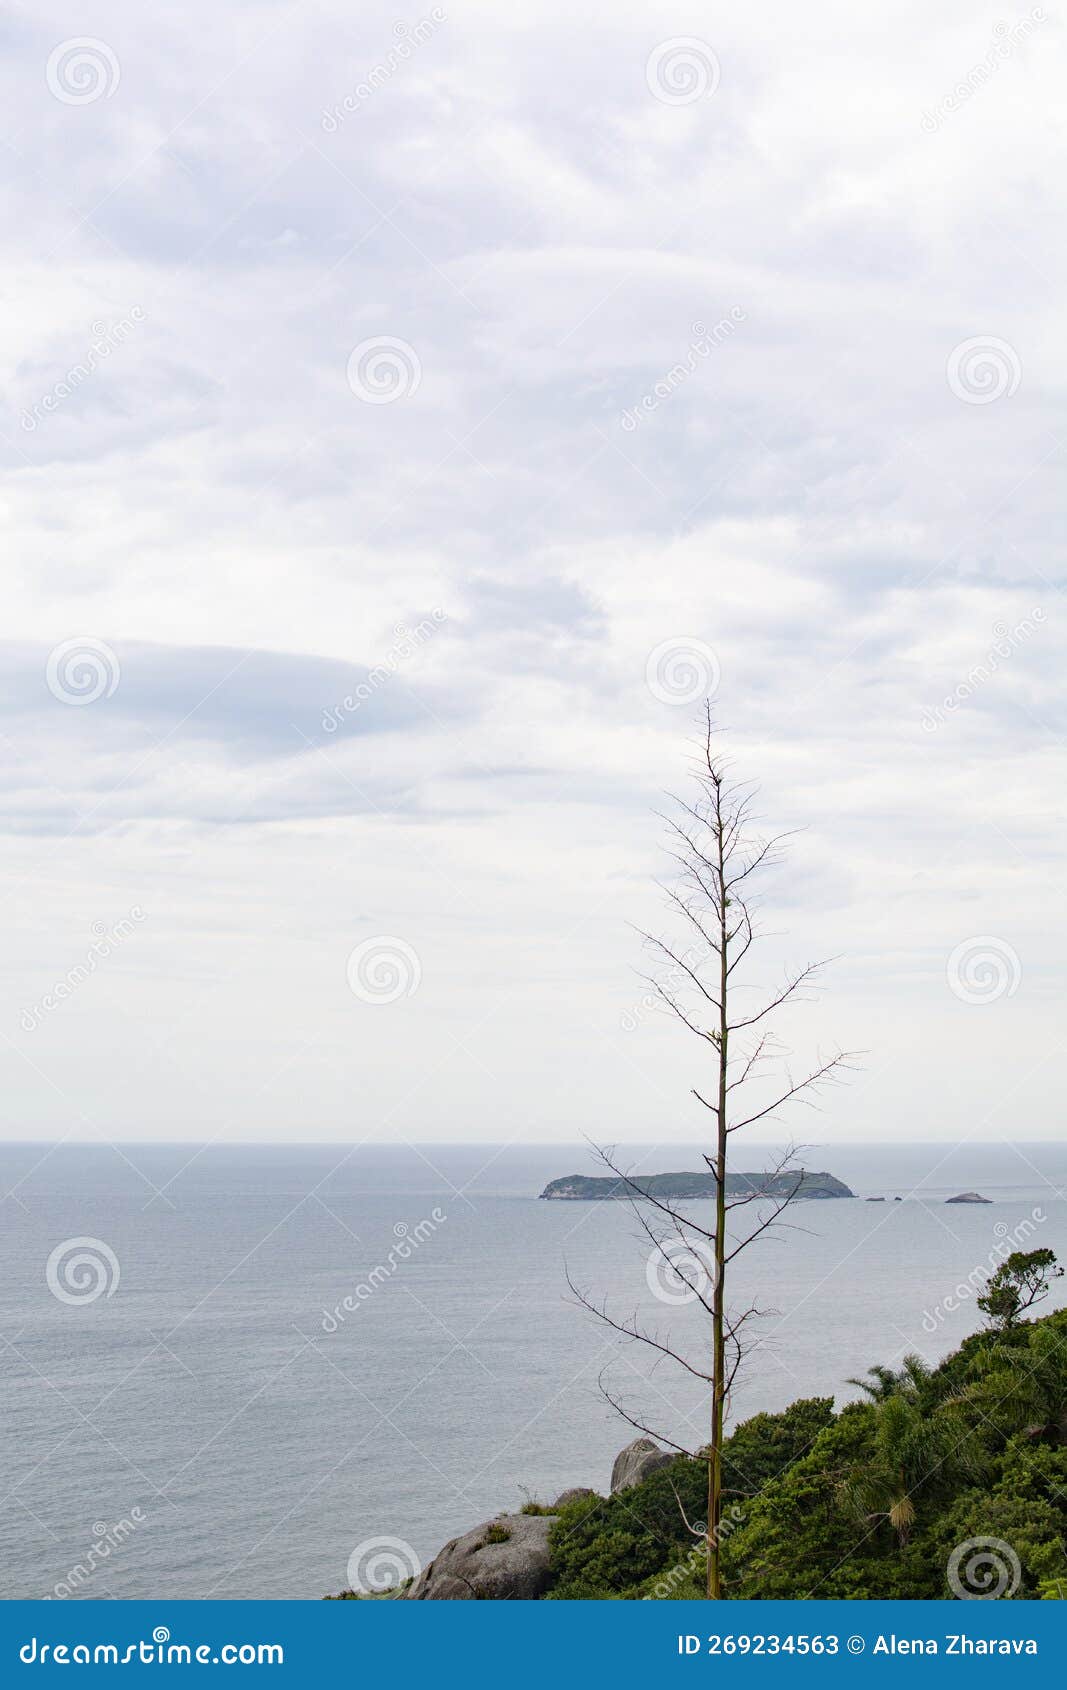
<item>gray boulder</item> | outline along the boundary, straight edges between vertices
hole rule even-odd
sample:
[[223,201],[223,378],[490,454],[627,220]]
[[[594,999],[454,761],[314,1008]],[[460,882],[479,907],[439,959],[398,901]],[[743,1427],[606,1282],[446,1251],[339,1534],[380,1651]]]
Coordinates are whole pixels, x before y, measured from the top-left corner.
[[614,1461],[611,1477],[611,1492],[614,1494],[643,1482],[650,1474],[675,1458],[671,1453],[662,1450],[648,1437],[639,1437],[621,1451]]
[[540,1598],[547,1586],[549,1575],[548,1535],[554,1517],[516,1514],[502,1515],[447,1543],[403,1595],[406,1600],[520,1600]]
[[581,1500],[596,1498],[597,1494],[593,1489],[586,1487],[573,1487],[566,1490],[559,1495],[552,1507],[557,1510],[566,1505]]

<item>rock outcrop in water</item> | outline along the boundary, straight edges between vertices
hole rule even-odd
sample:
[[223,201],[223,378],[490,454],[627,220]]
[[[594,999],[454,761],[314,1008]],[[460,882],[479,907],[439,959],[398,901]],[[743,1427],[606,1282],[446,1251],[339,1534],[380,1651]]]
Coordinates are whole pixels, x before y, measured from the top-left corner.
[[988,1204],[993,1201],[975,1192],[967,1192],[946,1199],[946,1203],[955,1204]]
[[[572,1175],[551,1181],[540,1194],[542,1199],[571,1201],[614,1200],[647,1196],[667,1200],[689,1200],[715,1196],[716,1180],[712,1172],[679,1172],[648,1175],[635,1175],[630,1178]],[[746,1173],[727,1173],[726,1192],[730,1196],[759,1191],[774,1199],[788,1196],[797,1184],[796,1197],[806,1199],[852,1198],[856,1195],[845,1184],[828,1173],[798,1170],[776,1174]]]

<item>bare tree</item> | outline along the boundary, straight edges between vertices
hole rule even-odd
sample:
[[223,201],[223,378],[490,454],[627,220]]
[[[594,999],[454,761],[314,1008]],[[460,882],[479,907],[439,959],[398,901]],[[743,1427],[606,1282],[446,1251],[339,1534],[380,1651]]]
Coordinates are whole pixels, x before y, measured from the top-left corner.
[[[748,1323],[762,1312],[756,1305],[735,1311],[726,1303],[728,1268],[742,1252],[773,1227],[802,1191],[807,1174],[795,1165],[798,1148],[792,1145],[771,1169],[750,1183],[730,1171],[732,1136],[759,1122],[776,1121],[790,1104],[814,1104],[815,1095],[852,1065],[850,1055],[837,1049],[794,1078],[782,1059],[768,1022],[775,1011],[810,994],[822,964],[808,964],[753,1000],[741,994],[759,990],[736,973],[761,937],[752,885],[759,872],[779,863],[787,833],[763,838],[755,829],[752,786],[734,782],[716,746],[711,713],[707,706],[691,799],[676,799],[666,821],[676,880],[664,890],[688,942],[641,933],[657,967],[646,979],[656,999],[701,1043],[711,1081],[692,1088],[693,1095],[711,1115],[713,1149],[703,1157],[712,1176],[713,1212],[706,1227],[620,1166],[609,1151],[600,1151],[603,1162],[624,1185],[652,1249],[649,1260],[684,1288],[682,1295],[698,1303],[710,1325],[710,1352],[695,1360],[642,1322],[636,1313],[620,1320],[567,1278],[578,1300],[621,1335],[647,1346],[705,1385],[710,1396],[710,1441],[693,1453],[631,1413],[600,1379],[606,1399],[633,1427],[707,1463],[707,1517],[701,1528],[686,1526],[706,1540],[708,1598],[722,1598],[723,1446],[730,1391],[745,1353]],[[738,1235],[734,1215],[752,1205],[753,1223]]]

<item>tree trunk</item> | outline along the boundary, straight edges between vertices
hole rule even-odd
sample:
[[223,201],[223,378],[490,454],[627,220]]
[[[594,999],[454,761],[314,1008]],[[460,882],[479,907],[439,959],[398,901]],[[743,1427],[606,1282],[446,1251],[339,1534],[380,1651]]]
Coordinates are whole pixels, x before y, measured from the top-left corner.
[[729,1032],[727,1011],[728,957],[726,867],[720,782],[715,782],[715,827],[720,935],[719,1029],[718,1038],[718,1089],[715,1116],[717,1125],[715,1162],[716,1184],[716,1219],[714,1233],[714,1278],[712,1302],[713,1354],[712,1425],[708,1469],[708,1500],[707,1541],[708,1555],[707,1594],[709,1599],[722,1599],[720,1534],[722,1495],[722,1455],[725,1401],[725,1343],[724,1320],[726,1204],[728,1041]]
[[[791,1145],[765,1177],[766,1210],[727,1244],[727,1222],[734,1209],[759,1199],[759,1188],[728,1198],[726,1186],[731,1134],[777,1115],[790,1102],[806,1101],[850,1066],[846,1052],[822,1059],[795,1081],[787,1070],[777,1096],[740,1103],[746,1081],[763,1078],[762,1064],[771,1062],[769,1016],[803,994],[818,975],[818,963],[788,972],[783,983],[731,1022],[728,1005],[730,981],[758,936],[747,899],[749,878],[776,862],[785,833],[762,838],[750,831],[752,791],[727,779],[727,765],[715,755],[710,706],[707,710],[696,803],[677,802],[677,814],[668,818],[672,857],[682,870],[677,887],[666,892],[674,913],[684,925],[685,946],[646,932],[642,936],[661,964],[670,965],[667,979],[649,978],[653,994],[699,1042],[702,1082],[707,1072],[709,1045],[717,1055],[711,1078],[691,1093],[711,1115],[710,1144],[702,1159],[715,1178],[714,1215],[696,1219],[646,1190],[602,1150],[604,1164],[629,1185],[636,1215],[653,1248],[645,1269],[672,1270],[711,1323],[701,1331],[699,1353],[691,1359],[634,1317],[619,1320],[567,1279],[578,1301],[618,1334],[643,1344],[705,1385],[710,1411],[710,1438],[693,1453],[707,1468],[707,1514],[705,1523],[683,1522],[703,1543],[707,1559],[706,1596],[723,1600],[722,1554],[725,1424],[728,1418],[727,1395],[744,1357],[743,1327],[760,1312],[756,1305],[735,1314],[726,1302],[726,1267],[773,1225],[801,1190],[804,1171],[789,1167],[798,1152]],[[659,1435],[683,1454],[682,1446],[632,1413],[603,1384],[601,1389],[610,1405],[641,1433]],[[776,1180],[787,1173],[796,1175],[790,1189],[777,1189]],[[652,1204],[653,1223],[640,1212],[644,1198]],[[698,1271],[687,1273],[672,1246]],[[713,1284],[707,1287],[709,1256]],[[737,1052],[730,1076],[731,1047]]]

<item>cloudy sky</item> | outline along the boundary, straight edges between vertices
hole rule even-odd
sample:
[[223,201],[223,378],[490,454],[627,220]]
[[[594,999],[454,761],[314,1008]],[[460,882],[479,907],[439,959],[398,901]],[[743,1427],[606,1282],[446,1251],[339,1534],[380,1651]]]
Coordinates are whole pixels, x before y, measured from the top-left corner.
[[659,921],[663,793],[681,786],[700,691],[711,689],[737,770],[760,780],[767,825],[800,827],[789,868],[767,887],[766,981],[813,956],[836,955],[823,997],[780,1029],[790,1048],[862,1047],[864,1071],[827,1102],[819,1139],[1056,1137],[1066,1039],[1057,985],[1064,912],[1063,492],[1064,26],[1058,6],[1009,13],[955,0],[937,7],[613,5],[501,7],[470,0],[403,14],[391,5],[259,0],[148,11],[128,0],[4,8],[3,614],[2,621],[2,1129],[7,1138],[449,1140],[693,1138],[698,1049],[644,1006],[636,926]]

